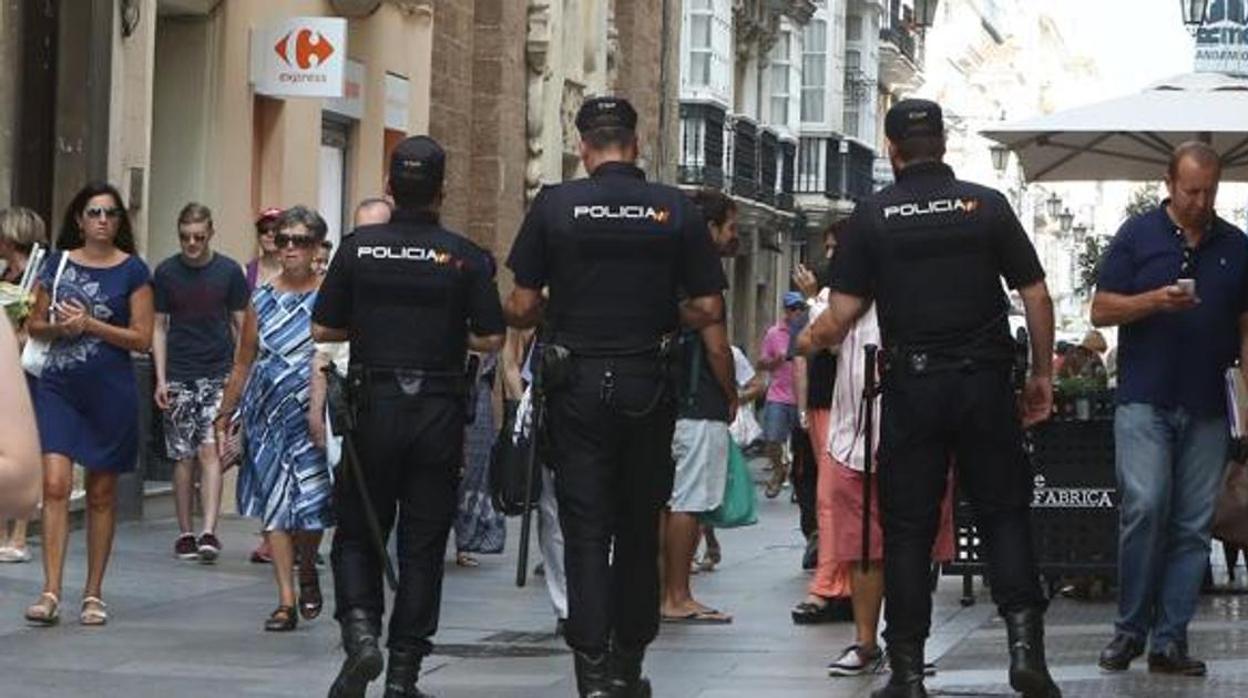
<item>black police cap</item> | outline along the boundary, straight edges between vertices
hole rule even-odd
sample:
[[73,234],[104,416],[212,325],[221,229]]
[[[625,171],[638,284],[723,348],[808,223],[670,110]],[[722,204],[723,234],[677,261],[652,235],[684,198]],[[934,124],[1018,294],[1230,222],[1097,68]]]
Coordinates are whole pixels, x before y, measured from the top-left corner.
[[930,136],[940,136],[944,134],[942,109],[938,104],[932,101],[920,99],[906,99],[895,104],[887,113],[885,120],[885,134],[890,141],[897,142],[911,137]]
[[638,117],[637,113],[631,104],[624,98],[609,96],[589,98],[582,105],[577,114],[575,123],[578,130],[581,134],[601,128],[619,128],[632,131],[636,129]]
[[391,190],[398,193],[424,193],[441,186],[444,178],[446,153],[434,139],[427,136],[414,136],[404,140],[397,145],[391,156],[389,170]]

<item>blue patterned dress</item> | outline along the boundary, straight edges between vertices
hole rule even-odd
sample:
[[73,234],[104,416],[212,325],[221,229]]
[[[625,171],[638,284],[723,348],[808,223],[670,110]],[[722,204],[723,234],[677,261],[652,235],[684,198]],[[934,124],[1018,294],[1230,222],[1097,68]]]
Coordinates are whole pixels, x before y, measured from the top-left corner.
[[314,346],[311,334],[311,315],[317,292],[281,292],[269,283],[253,291],[252,304],[257,316],[259,350],[241,401],[245,452],[237,488],[238,509],[243,515],[262,519],[264,531],[322,530],[332,525],[331,506],[332,481],[324,452],[312,444],[308,424],[311,368]]
[[[136,468],[138,449],[138,399],[136,381],[129,351],[106,342],[97,336],[85,333],[75,338],[57,338],[51,344],[42,375],[35,387],[35,407],[43,452],[65,455],[89,471],[127,472]],[[68,260],[56,285],[57,302],[74,300],[85,306],[96,320],[120,327],[128,327],[130,320],[130,295],[149,281],[148,267],[137,257],[131,256],[119,264],[105,268],[83,266]],[[62,251],[50,256],[39,272],[40,284],[51,294]]]

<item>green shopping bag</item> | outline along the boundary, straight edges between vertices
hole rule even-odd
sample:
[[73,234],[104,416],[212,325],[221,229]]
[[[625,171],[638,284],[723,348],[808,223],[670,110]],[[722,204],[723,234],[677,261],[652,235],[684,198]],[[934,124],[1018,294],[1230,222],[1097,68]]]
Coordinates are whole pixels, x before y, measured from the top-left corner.
[[756,501],[756,491],[749,470],[746,458],[737,444],[729,440],[729,458],[724,498],[719,507],[701,516],[702,523],[717,528],[732,528],[757,524]]

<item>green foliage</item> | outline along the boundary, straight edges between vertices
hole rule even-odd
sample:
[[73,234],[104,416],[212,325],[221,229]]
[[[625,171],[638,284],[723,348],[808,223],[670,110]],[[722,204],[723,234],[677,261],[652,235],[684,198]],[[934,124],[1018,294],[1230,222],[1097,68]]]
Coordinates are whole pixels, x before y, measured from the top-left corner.
[[1076,260],[1078,272],[1078,278],[1075,292],[1082,294],[1089,294],[1095,287],[1100,260],[1109,244],[1109,240],[1093,235],[1088,235],[1084,240],[1083,249],[1078,252]]
[[1124,219],[1133,217],[1144,213],[1157,207],[1161,199],[1161,189],[1159,183],[1150,183],[1136,188],[1131,194],[1128,202],[1124,210]]

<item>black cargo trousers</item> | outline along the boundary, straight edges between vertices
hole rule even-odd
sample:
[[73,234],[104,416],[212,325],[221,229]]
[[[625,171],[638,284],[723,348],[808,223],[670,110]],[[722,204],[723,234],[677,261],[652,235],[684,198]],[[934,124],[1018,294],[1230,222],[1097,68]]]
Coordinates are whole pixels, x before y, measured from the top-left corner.
[[[412,396],[393,379],[372,381],[360,389],[358,425],[354,439],[368,492],[387,542],[397,519],[397,562],[399,581],[389,625],[388,647],[427,656],[432,650],[431,639],[438,627],[447,539],[457,507],[457,493],[463,465],[465,403],[463,395],[446,389]],[[364,515],[358,486],[347,467],[338,467],[334,496],[338,525],[333,539],[331,559],[335,585],[336,618],[340,619],[351,609],[367,610],[379,627],[384,612],[383,563]]]
[[[642,650],[657,636],[659,624],[658,528],[660,511],[671,496],[674,472],[671,445],[675,422],[675,407],[666,370],[652,356],[611,359],[577,357],[571,360],[568,384],[559,388],[547,384],[547,429],[561,525],[564,536],[569,609],[567,643],[575,650],[595,656],[615,646],[632,652]],[[612,389],[604,390],[604,376],[609,370],[614,376]]]
[[932,603],[929,576],[932,548],[939,525],[940,507],[951,463],[956,468],[957,480],[972,505],[992,581],[991,596],[1001,613],[1046,606],[1035,563],[1030,514],[1034,476],[1023,446],[1022,432],[1009,363],[962,363],[958,366],[929,365],[919,374],[906,367],[906,361],[893,361],[884,379],[879,467],[880,498],[884,540],[886,641],[890,644],[922,643],[929,635]]

